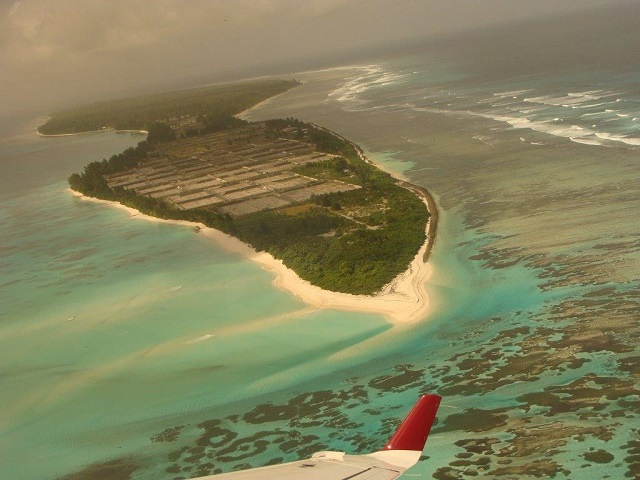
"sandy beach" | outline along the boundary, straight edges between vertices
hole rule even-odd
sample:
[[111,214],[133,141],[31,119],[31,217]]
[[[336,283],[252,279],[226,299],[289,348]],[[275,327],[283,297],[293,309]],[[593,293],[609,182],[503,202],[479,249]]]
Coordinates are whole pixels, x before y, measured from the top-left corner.
[[102,129],[90,131],[72,133],[60,134],[44,134],[37,130],[36,129],[36,134],[41,137],[63,137],[83,135],[88,134],[108,132],[123,133],[133,133],[148,134],[148,131],[144,130],[118,130],[110,128],[102,128]]
[[406,271],[401,274],[374,296],[356,295],[328,291],[316,286],[301,278],[292,270],[266,252],[258,252],[248,245],[233,237],[203,224],[181,220],[171,220],[161,219],[143,214],[137,210],[118,203],[85,196],[78,192],[68,189],[73,195],[83,200],[112,206],[125,210],[134,218],[155,222],[176,224],[198,229],[198,233],[204,235],[226,250],[236,253],[255,262],[274,275],[273,285],[296,296],[309,305],[318,308],[366,312],[381,314],[392,324],[405,324],[417,321],[425,316],[429,309],[429,299],[426,289],[426,284],[431,272],[430,267],[424,261],[424,257],[430,244],[429,239],[432,235],[428,234],[427,241],[423,244]]

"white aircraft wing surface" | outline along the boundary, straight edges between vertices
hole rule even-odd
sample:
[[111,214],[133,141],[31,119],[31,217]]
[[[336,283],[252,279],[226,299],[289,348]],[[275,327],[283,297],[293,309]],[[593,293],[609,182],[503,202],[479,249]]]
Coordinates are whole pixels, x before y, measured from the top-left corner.
[[419,460],[442,397],[431,394],[421,397],[384,448],[377,452],[364,455],[348,455],[343,452],[318,452],[309,459],[305,460],[229,473],[201,477],[193,480],[263,480],[286,479],[323,480],[390,480],[398,477]]

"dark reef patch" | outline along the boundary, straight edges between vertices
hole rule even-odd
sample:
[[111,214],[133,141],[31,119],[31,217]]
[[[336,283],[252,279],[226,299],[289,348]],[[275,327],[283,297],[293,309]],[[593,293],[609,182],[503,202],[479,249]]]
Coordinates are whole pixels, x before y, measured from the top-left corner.
[[507,424],[508,415],[505,413],[509,409],[503,409],[491,411],[472,408],[458,414],[453,414],[448,416],[441,427],[434,428],[434,432],[442,433],[453,431],[482,432],[499,428]]
[[601,450],[587,452],[583,455],[586,460],[590,462],[604,464],[609,463],[613,461],[614,457],[610,452],[600,449]]
[[94,463],[77,472],[57,478],[56,480],[130,480],[135,472],[142,466],[131,459],[114,459],[107,461]]
[[153,442],[172,442],[177,440],[181,431],[184,429],[184,425],[180,425],[182,426],[177,426],[169,428],[153,436],[149,439]]

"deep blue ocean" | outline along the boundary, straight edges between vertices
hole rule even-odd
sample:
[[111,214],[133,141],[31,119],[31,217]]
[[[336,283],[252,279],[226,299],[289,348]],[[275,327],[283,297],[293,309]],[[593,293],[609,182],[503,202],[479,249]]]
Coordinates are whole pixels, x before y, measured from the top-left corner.
[[0,147],[3,170],[0,186],[0,479],[92,478],[106,471],[110,478],[182,478],[296,459],[324,449],[361,453],[379,448],[421,393],[436,392],[445,397],[422,461],[409,472],[412,477],[446,479],[471,478],[637,478],[639,474],[640,384],[638,379],[640,354],[640,69],[592,70],[577,64],[570,69],[492,77],[432,53],[418,52],[357,65],[295,74],[304,84],[244,114],[247,120],[294,116],[330,128],[362,146],[371,160],[433,192],[441,214],[428,289],[433,309],[420,323],[394,327],[377,315],[314,309],[271,285],[272,276],[250,261],[223,250],[189,228],[129,218],[129,213],[75,198],[68,193],[65,178],[89,162],[110,156],[144,139],[140,135],[105,133],[56,138],[36,137],[36,119],[6,122]]

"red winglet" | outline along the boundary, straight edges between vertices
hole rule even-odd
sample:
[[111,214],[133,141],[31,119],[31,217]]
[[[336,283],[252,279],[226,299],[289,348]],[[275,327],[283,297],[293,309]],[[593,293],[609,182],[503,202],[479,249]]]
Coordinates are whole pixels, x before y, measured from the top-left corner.
[[428,436],[441,400],[440,396],[433,394],[428,394],[421,397],[383,449],[384,450],[401,450],[422,451],[426,442]]

